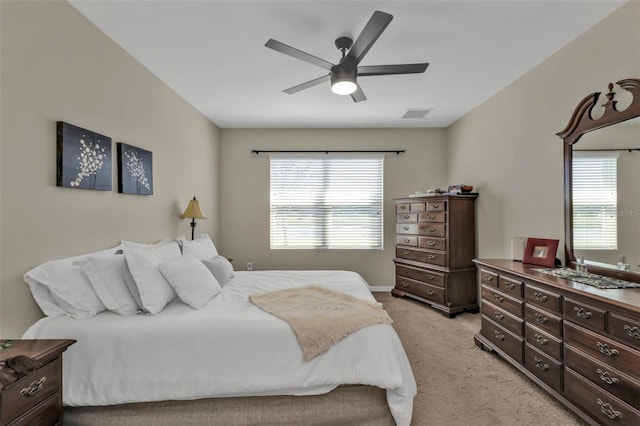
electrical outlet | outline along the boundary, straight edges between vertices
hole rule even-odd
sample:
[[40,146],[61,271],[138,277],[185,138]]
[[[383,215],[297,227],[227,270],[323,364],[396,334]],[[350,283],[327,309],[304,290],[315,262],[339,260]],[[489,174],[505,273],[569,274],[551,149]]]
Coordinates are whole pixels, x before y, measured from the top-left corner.
[[247,262],[246,265],[246,269],[247,271],[251,271],[253,270],[253,266],[252,262]]

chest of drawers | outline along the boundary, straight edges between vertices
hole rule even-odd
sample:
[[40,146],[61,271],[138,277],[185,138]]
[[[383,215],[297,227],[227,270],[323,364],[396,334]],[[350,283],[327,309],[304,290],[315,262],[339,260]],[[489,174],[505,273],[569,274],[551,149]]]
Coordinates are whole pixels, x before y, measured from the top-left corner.
[[62,424],[62,352],[76,341],[73,340],[14,340],[12,347],[0,350],[0,362],[21,355],[32,359],[38,366],[35,370],[5,387],[0,393],[0,425],[14,426],[23,425],[57,425]]
[[508,260],[476,260],[478,267],[478,281],[481,287],[482,326],[475,338],[478,347],[496,352],[590,424],[599,425],[640,425],[640,289],[603,290],[533,271],[538,267]]
[[407,296],[423,302],[441,311],[443,315],[450,317],[465,310],[478,312],[477,291],[473,258],[475,254],[475,209],[474,205],[477,195],[444,195],[442,196],[396,199],[396,255],[394,259],[396,271],[395,287],[392,291],[393,296]]

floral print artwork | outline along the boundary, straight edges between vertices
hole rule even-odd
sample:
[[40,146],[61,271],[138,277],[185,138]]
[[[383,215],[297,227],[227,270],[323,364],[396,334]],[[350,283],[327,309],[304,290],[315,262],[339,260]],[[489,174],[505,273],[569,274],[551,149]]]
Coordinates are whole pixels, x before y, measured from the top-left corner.
[[57,186],[85,189],[103,190],[110,191],[112,187],[111,160],[111,138],[64,122],[57,122],[57,156],[58,160],[57,175]]
[[118,155],[118,192],[123,193],[145,195],[149,195],[153,194],[152,172],[152,152],[123,143],[117,143]]

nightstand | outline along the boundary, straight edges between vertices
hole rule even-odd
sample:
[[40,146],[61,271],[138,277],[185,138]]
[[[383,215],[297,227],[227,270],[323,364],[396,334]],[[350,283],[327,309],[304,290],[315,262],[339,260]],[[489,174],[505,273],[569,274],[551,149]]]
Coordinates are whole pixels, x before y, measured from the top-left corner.
[[12,383],[0,392],[0,425],[14,426],[21,425],[62,425],[62,353],[76,340],[60,339],[54,340],[13,340],[10,348],[0,349],[0,361],[22,355],[29,357],[38,363],[39,367],[29,374]]

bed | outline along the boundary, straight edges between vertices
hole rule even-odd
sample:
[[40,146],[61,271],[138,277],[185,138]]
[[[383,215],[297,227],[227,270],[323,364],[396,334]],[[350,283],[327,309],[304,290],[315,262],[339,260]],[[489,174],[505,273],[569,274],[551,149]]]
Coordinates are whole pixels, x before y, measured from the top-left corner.
[[375,302],[366,282],[359,274],[347,271],[235,271],[216,296],[198,310],[175,298],[154,315],[120,315],[108,309],[82,319],[65,315],[47,316],[32,325],[24,334],[25,339],[67,338],[78,340],[63,356],[63,402],[65,406],[65,424],[164,424],[174,424],[178,417],[181,424],[204,424],[202,416],[207,416],[206,424],[394,424],[405,426],[410,424],[416,386],[410,365],[398,336],[390,324],[370,325],[348,335],[325,352],[305,362],[295,335],[287,323],[258,307],[249,300],[249,296],[311,285],[347,294],[366,301]]

